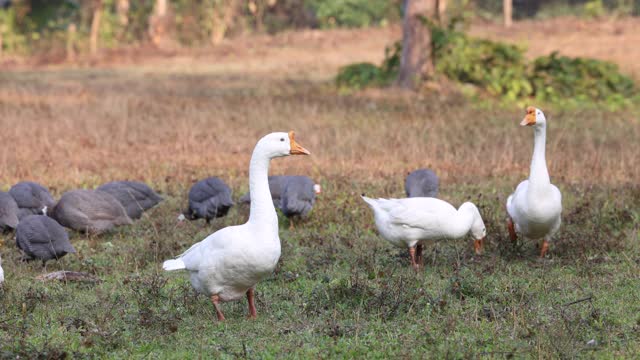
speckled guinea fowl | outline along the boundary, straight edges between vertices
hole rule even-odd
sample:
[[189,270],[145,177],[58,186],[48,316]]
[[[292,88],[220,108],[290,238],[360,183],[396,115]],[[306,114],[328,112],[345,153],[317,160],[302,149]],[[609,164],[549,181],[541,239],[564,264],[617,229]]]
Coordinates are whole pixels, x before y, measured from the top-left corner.
[[27,260],[40,260],[44,262],[54,259],[59,259],[69,253],[77,253],[69,240],[68,232],[57,222],[53,219],[43,215],[31,215],[22,219],[19,224],[16,231],[16,244],[23,252]]
[[15,201],[11,195],[5,192],[0,192],[0,231],[4,231],[11,230],[15,229],[18,225],[19,220],[18,217],[19,208]]
[[98,234],[109,230],[117,226],[131,224],[132,220],[127,215],[125,210],[115,197],[105,192],[89,190],[75,190],[64,193],[51,212],[51,216],[63,226],[79,231]]
[[405,190],[408,197],[437,197],[439,186],[439,180],[435,172],[429,169],[419,169],[409,173],[405,181]]
[[13,197],[17,204],[19,209],[18,218],[20,219],[25,216],[35,214],[46,214],[46,212],[51,210],[55,203],[55,200],[47,188],[37,183],[28,181],[24,181],[16,184],[9,190],[9,194]]
[[124,208],[128,216],[132,219],[139,219],[144,211],[153,207],[163,200],[156,192],[147,185],[141,182],[131,181],[114,181],[103,184],[95,190],[108,193],[117,199]]
[[[283,189],[279,207],[284,215],[291,219],[295,217],[306,217],[313,207],[316,199],[316,194],[320,192],[319,185],[315,185],[313,180],[306,176],[289,176],[285,184]],[[289,224],[293,227],[293,221]]]
[[216,177],[210,177],[199,181],[191,187],[188,197],[189,201],[188,208],[182,213],[188,220],[193,220],[204,218],[208,224],[211,219],[225,216],[234,204],[231,197],[232,191],[222,180]]

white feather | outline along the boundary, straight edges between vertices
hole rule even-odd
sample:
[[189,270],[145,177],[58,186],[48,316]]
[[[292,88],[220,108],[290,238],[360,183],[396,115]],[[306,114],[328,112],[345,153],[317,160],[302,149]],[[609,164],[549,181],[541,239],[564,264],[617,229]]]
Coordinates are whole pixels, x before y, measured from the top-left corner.
[[163,269],[166,271],[171,271],[185,269],[185,265],[182,259],[170,259],[172,260],[168,260],[164,261],[163,265]]

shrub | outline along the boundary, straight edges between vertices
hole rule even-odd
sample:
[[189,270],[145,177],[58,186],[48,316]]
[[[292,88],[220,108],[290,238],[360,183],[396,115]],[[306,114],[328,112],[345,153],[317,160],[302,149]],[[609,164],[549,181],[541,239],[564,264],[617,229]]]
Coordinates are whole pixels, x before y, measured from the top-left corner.
[[402,43],[398,41],[391,46],[385,49],[385,58],[380,67],[367,62],[352,64],[341,68],[336,78],[336,83],[338,87],[345,89],[355,89],[357,90],[372,86],[384,86],[388,85],[396,78],[399,71],[400,63],[400,59],[402,48]]
[[308,0],[307,2],[315,13],[322,27],[363,27],[375,25],[379,25],[391,20],[395,20],[399,18],[399,8],[394,1],[386,0]]
[[585,58],[571,58],[564,56],[559,56],[556,51],[548,56],[539,57],[533,63],[530,77],[533,84],[535,97],[541,100],[556,102],[568,98],[573,98],[579,101],[598,101],[616,105],[634,96],[637,90],[632,79],[620,73],[616,65],[605,61]]
[[[573,58],[559,56],[557,52],[537,58],[533,63],[527,63],[524,55],[525,49],[517,46],[483,39],[472,38],[461,32],[455,30],[455,21],[445,28],[425,20],[425,25],[430,27],[432,32],[432,44],[437,72],[442,74],[453,80],[463,83],[473,84],[493,95],[512,101],[528,97],[534,97],[538,100],[552,102],[597,102],[614,108],[625,105],[638,96],[638,91],[632,79],[620,73],[617,66],[609,62],[586,58]],[[403,43],[397,42],[386,49],[385,59],[380,67],[369,63],[362,63],[347,66],[341,69],[337,78],[337,85],[343,88],[361,89],[368,86],[380,86],[389,84],[397,77]]]

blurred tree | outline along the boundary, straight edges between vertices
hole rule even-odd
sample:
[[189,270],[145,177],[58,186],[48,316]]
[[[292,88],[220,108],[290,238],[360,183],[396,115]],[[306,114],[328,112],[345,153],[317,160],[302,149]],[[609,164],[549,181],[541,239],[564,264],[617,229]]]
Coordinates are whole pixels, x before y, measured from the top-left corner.
[[400,87],[411,89],[417,87],[424,78],[430,77],[433,73],[434,69],[430,27],[425,25],[423,18],[432,19],[437,11],[437,0],[405,0],[404,9],[402,51],[400,67],[397,83]]
[[161,48],[167,46],[167,38],[169,18],[168,11],[168,0],[156,0],[155,2],[154,9],[149,21],[149,28],[148,32],[152,43]]
[[504,26],[508,28],[512,26],[512,14],[513,4],[512,0],[503,0],[503,8]]
[[103,5],[102,0],[94,0],[92,3],[93,7],[90,34],[90,54],[93,56],[97,55],[98,49],[98,40],[100,25],[103,9]]
[[219,44],[223,39],[235,15],[237,15],[239,0],[220,0],[213,6],[212,13],[212,19],[211,17],[212,25],[210,39],[211,44],[214,45]]

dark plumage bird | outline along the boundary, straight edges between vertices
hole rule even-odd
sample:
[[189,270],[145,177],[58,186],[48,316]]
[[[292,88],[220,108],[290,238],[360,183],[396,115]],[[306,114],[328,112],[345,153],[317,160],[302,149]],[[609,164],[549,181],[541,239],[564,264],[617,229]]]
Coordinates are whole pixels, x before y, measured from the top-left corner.
[[211,219],[225,216],[234,204],[231,197],[232,191],[222,180],[216,177],[210,177],[199,181],[191,187],[188,197],[189,202],[188,208],[182,213],[186,219],[193,220],[204,218],[208,224]]
[[412,172],[408,175],[405,181],[405,190],[408,197],[437,197],[439,185],[439,180],[435,172],[429,169],[420,169]]
[[[315,185],[313,180],[306,176],[289,176],[286,182],[285,182],[280,201],[280,208],[283,214],[289,218],[298,217],[306,217],[311,210],[315,202],[317,193],[320,193],[320,186],[316,184]],[[293,228],[293,221],[290,222],[291,228]]]
[[97,188],[96,190],[108,193],[117,199],[124,208],[128,216],[132,219],[139,219],[144,211],[153,207],[163,200],[155,191],[145,184],[141,182],[129,181],[114,181],[112,182],[106,183]]
[[19,221],[18,216],[19,210],[18,206],[15,201],[11,195],[5,192],[0,192],[0,231],[3,231],[16,229]]
[[46,214],[46,212],[51,210],[55,203],[55,200],[47,188],[37,183],[28,181],[24,181],[16,184],[9,190],[9,194],[13,197],[19,208],[18,218],[20,219],[25,216],[35,214]]
[[[290,176],[285,176],[279,175],[281,176],[269,176],[268,180],[271,196],[273,200],[275,208],[280,206],[281,196],[285,185],[287,181]],[[251,201],[249,192],[245,193],[239,200],[240,203],[250,203]]]
[[98,234],[109,230],[116,226],[122,225],[133,224],[123,207],[116,198],[106,192],[89,190],[74,190],[64,193],[51,212],[51,217],[58,221],[61,225],[78,231]]
[[27,260],[40,260],[44,263],[49,260],[54,259],[58,259],[64,256],[68,253],[76,253],[76,251],[69,241],[68,235],[65,229],[57,222],[53,219],[43,215],[29,215],[22,219],[19,224],[16,231],[16,241],[17,245],[24,253]]

